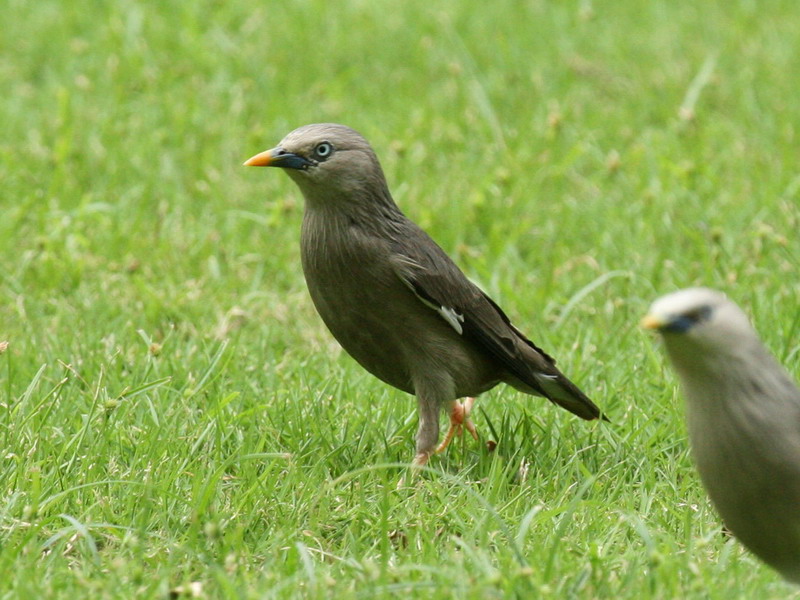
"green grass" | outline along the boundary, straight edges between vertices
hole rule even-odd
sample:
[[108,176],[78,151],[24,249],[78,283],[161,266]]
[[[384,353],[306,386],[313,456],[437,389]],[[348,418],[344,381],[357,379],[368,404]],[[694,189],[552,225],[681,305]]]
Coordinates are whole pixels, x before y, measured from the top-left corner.
[[[800,29],[795,2],[454,2],[212,2],[6,0],[1,7],[0,116],[0,340],[10,342],[0,362],[0,598],[168,598],[170,594],[211,598],[799,598],[799,594],[725,535],[691,464],[675,381],[654,341],[636,327],[650,301],[664,292],[699,283],[724,289],[750,311],[765,340],[793,373],[800,373],[797,300],[800,289],[800,176],[798,172]],[[611,417],[611,424],[584,423],[544,402],[501,387],[481,397],[475,420],[483,436],[499,442],[494,453],[471,441],[456,444],[408,489],[394,488],[413,451],[415,401],[370,377],[339,350],[312,310],[299,266],[300,194],[281,172],[241,169],[243,159],[274,144],[293,127],[317,121],[339,121],[361,130],[377,149],[399,205],[425,227]]]

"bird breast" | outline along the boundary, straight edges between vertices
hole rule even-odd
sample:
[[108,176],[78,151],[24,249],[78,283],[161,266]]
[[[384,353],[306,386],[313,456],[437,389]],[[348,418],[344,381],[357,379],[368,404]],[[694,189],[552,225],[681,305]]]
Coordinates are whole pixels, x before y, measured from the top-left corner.
[[408,287],[403,284],[391,266],[389,240],[359,226],[358,221],[307,211],[304,219],[301,240],[301,254],[304,273],[311,298],[324,323],[344,349],[366,369],[381,380],[409,393],[415,393],[414,383],[420,376],[446,378],[452,381],[433,383],[438,387],[450,387],[460,395],[477,394],[496,384],[498,377],[495,363],[477,349],[473,350],[437,312],[423,305]]
[[745,545],[787,577],[794,578],[800,573],[800,524],[797,520],[797,508],[800,504],[800,409],[797,398],[792,396],[793,387],[785,381],[782,372],[768,369],[754,369],[742,365],[727,372],[725,378],[710,372],[684,371],[682,381],[687,401],[687,419],[693,455],[701,477],[715,506],[726,524]]

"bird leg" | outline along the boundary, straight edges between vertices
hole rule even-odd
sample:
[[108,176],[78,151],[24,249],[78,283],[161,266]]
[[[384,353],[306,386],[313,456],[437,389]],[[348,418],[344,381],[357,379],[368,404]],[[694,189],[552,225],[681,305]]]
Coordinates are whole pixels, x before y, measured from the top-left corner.
[[418,467],[425,466],[430,457],[434,454],[439,435],[439,402],[427,394],[418,395],[419,423],[416,439],[416,454],[411,466]]
[[[439,408],[440,404],[436,399],[435,395],[427,393],[427,389],[420,385],[420,389],[417,395],[418,404],[419,424],[416,437],[416,453],[411,465],[413,474],[417,469],[426,465],[430,457],[434,454],[439,435]],[[406,476],[402,475],[396,487],[400,489],[405,486]]]
[[435,453],[440,453],[444,451],[456,434],[462,435],[465,428],[472,436],[475,440],[479,439],[475,426],[469,417],[475,400],[473,397],[467,397],[463,403],[457,400],[452,401],[450,412],[450,426],[443,440],[435,450]]
[[[439,434],[439,408],[441,404],[427,394],[422,393],[418,395],[419,423],[417,434],[416,454],[412,462],[412,468],[424,467],[432,455],[443,451],[457,433],[461,435],[465,427],[477,441],[478,437],[476,429],[469,416],[475,401],[472,397],[466,397],[463,404],[457,400],[451,401],[450,416],[450,426],[442,443],[437,446]],[[405,475],[398,481],[398,488],[402,488],[405,484]]]

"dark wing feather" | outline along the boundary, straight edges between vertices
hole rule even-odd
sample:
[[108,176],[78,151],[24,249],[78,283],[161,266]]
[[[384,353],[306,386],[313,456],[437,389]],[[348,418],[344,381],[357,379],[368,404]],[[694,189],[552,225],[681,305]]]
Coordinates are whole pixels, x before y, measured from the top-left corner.
[[477,343],[498,360],[510,374],[520,381],[529,391],[545,397],[585,419],[594,419],[601,415],[599,409],[555,367],[555,360],[539,348],[512,325],[508,317],[493,300],[468,279],[446,254],[421,230],[414,226],[414,230],[405,232],[407,236],[393,243],[392,263],[397,274],[405,284],[411,288],[424,304],[437,311],[455,327],[450,316],[455,315],[465,338]]

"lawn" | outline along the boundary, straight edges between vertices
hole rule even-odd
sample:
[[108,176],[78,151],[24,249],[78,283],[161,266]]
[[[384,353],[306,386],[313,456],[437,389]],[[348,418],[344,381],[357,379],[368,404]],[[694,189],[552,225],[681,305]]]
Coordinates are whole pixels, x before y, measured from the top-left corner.
[[[544,1],[366,1],[198,2],[4,0],[0,68],[0,342],[9,342],[0,357],[0,598],[721,598],[800,598],[799,593],[724,534],[691,463],[679,390],[657,342],[636,325],[651,301],[664,293],[699,283],[722,289],[747,309],[766,343],[794,375],[800,375],[800,102],[800,25],[796,2]],[[298,241],[303,198],[279,170],[242,168],[241,163],[299,125],[322,121],[342,122],[361,131],[377,149],[398,205],[424,227],[609,416],[611,423],[584,422],[544,401],[501,386],[479,398],[475,418],[482,440],[461,439],[406,488],[396,486],[414,452],[416,401],[370,376],[340,350],[313,310],[301,272]]]

